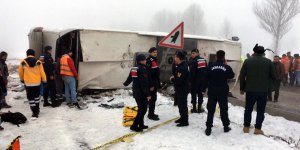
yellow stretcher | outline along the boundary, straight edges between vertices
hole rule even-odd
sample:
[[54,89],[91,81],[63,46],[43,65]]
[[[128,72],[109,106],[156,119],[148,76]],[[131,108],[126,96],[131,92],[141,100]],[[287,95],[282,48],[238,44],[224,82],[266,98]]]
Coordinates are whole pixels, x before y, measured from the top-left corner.
[[123,126],[126,127],[131,126],[133,124],[134,120],[135,119],[137,114],[138,108],[137,106],[127,106],[124,108],[123,117]]

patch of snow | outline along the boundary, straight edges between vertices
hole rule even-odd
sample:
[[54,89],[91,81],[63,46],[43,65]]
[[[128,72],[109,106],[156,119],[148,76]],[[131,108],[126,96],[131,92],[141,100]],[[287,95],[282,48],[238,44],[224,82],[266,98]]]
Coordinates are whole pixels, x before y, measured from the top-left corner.
[[[81,98],[88,105],[88,109],[80,110],[67,107],[64,103],[58,108],[43,107],[41,102],[41,113],[38,119],[34,121],[30,121],[31,112],[26,99],[25,91],[21,92],[14,92],[10,89],[8,93],[7,102],[13,106],[11,109],[2,109],[2,112],[10,111],[15,112],[17,111],[22,113],[29,119],[27,123],[20,125],[20,127],[7,123],[2,123],[4,130],[0,132],[0,149],[5,149],[10,142],[16,137],[21,135],[21,146],[22,150],[28,150],[41,149],[45,150],[62,149],[70,149],[75,150],[90,149],[132,132],[128,128],[122,126],[123,109],[108,109],[97,106],[100,104],[115,104],[123,102],[127,106],[136,106],[135,100],[131,96],[132,90],[119,90],[102,93],[91,96],[85,96]],[[280,140],[276,140],[262,136],[255,136],[252,129],[250,134],[242,134],[244,108],[231,105],[229,105],[229,117],[232,122],[232,131],[228,133],[224,133],[221,121],[217,116],[214,120],[214,126],[212,130],[212,135],[208,137],[204,134],[206,118],[206,114],[192,114],[189,116],[190,126],[182,128],[177,128],[174,123],[168,124],[149,132],[135,136],[133,143],[119,143],[111,147],[113,149],[166,149],[174,150],[185,149],[214,149],[218,150],[237,149],[265,149],[278,149],[283,150],[296,148]],[[300,140],[300,123],[289,121],[281,117],[274,117],[267,114],[263,126],[264,134],[271,135],[275,135],[287,139],[291,138],[296,140]],[[157,108],[155,113],[159,114],[161,120],[156,122],[152,121],[145,117],[145,124],[151,127],[178,116],[178,108],[173,106],[172,98],[158,94]],[[254,111],[252,118],[252,125],[255,122],[256,114]],[[17,84],[19,79],[13,79],[10,84]],[[190,94],[189,96],[189,104],[190,102]],[[204,104],[206,104],[206,98]]]

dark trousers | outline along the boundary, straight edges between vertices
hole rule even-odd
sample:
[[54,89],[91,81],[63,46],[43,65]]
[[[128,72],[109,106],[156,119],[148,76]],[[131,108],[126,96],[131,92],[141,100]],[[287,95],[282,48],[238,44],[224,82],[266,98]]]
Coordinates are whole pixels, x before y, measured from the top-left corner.
[[292,86],[296,85],[294,84],[295,82],[295,73],[292,71],[289,72],[290,81],[290,85]]
[[155,88],[155,90],[150,92],[151,94],[151,98],[149,102],[149,109],[148,116],[154,115],[155,113],[155,109],[157,98],[157,91]]
[[39,111],[40,95],[40,86],[34,86],[28,87],[27,85],[26,90],[27,98],[29,102],[30,107],[32,111],[32,113],[38,115],[40,110]]
[[[275,90],[274,101],[278,101],[279,96],[279,92],[281,83],[281,80],[276,80],[274,86],[275,86]],[[272,92],[269,92],[268,95],[268,100],[271,101],[272,101]]]
[[191,98],[192,96],[191,103],[193,104],[197,104],[197,97],[198,99],[198,105],[201,106],[203,102],[203,95],[201,91],[200,90],[192,89],[191,92]]
[[148,102],[147,98],[143,98],[139,99],[135,99],[138,107],[138,110],[137,115],[132,126],[136,126],[137,127],[143,125],[144,125],[144,117],[147,111]]
[[176,93],[175,93],[178,105],[180,117],[183,123],[184,122],[188,122],[188,111],[187,100],[188,92],[176,91]]
[[252,116],[252,112],[255,104],[257,101],[257,114],[255,128],[260,129],[261,129],[263,121],[265,116],[264,115],[266,106],[267,98],[267,92],[246,92],[246,100],[244,118],[244,126],[246,127],[250,127]]
[[48,100],[49,95],[52,102],[55,100],[56,96],[56,91],[55,80],[51,80],[50,78],[47,78],[47,82],[44,86],[44,93],[43,97],[45,102],[48,101]]
[[212,128],[213,126],[213,120],[216,107],[217,102],[218,103],[220,107],[220,112],[221,120],[223,124],[224,127],[228,127],[230,125],[230,121],[228,117],[228,95],[224,94],[220,94],[222,95],[214,95],[208,96],[207,110],[208,110],[207,120],[206,124],[207,128]]
[[285,74],[283,80],[283,85],[285,86],[288,82],[288,74]]
[[56,93],[61,95],[62,94],[64,93],[64,85],[63,80],[61,75],[55,75],[55,83]]

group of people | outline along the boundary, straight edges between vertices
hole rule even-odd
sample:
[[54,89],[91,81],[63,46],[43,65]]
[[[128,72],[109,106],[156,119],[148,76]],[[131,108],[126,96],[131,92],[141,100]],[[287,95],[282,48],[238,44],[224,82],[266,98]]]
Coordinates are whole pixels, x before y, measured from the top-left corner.
[[[20,81],[24,84],[31,111],[32,111],[32,119],[36,119],[39,117],[40,109],[40,98],[42,94],[44,101],[43,106],[45,107],[49,106],[56,107],[60,106],[62,102],[61,100],[57,99],[56,94],[55,74],[59,74],[62,78],[64,82],[65,88],[65,98],[69,107],[76,107],[80,109],[76,96],[76,79],[78,79],[78,75],[72,57],[72,51],[67,51],[60,59],[58,64],[56,64],[51,55],[52,53],[52,46],[45,46],[44,53],[38,60],[35,56],[35,51],[32,49],[28,49],[26,52],[27,58],[23,59],[20,64],[18,70]],[[56,72],[56,67],[59,66],[59,72]],[[49,98],[50,96],[50,102]]]
[[[27,58],[23,59],[19,65],[18,72],[20,80],[25,86],[26,93],[32,113],[32,119],[34,120],[39,117],[40,109],[40,97],[43,96],[44,101],[43,106],[46,107],[50,106],[55,107],[60,106],[63,101],[61,98],[57,98],[56,93],[57,92],[55,78],[57,77],[57,73],[63,79],[64,83],[64,93],[67,104],[70,108],[77,107],[75,108],[81,109],[81,106],[78,104],[76,96],[76,80],[78,80],[78,74],[75,67],[74,62],[72,58],[72,51],[67,49],[65,53],[58,61],[59,65],[54,61],[51,55],[52,53],[52,46],[45,46],[43,55],[38,59],[35,56],[35,51],[32,49],[28,49],[26,52]],[[8,105],[5,99],[7,95],[7,86],[9,73],[8,68],[5,62],[7,58],[8,54],[5,52],[1,52],[0,55],[0,108],[11,108],[12,106]],[[0,125],[0,130],[5,129]],[[50,96],[50,102],[48,99]],[[59,67],[59,69],[56,68]]]
[[283,54],[281,58],[278,55],[274,56],[273,62],[275,69],[276,75],[276,79],[274,83],[274,88],[269,91],[268,96],[268,101],[273,101],[272,92],[275,91],[274,98],[274,102],[278,102],[280,87],[282,83],[284,85],[282,86],[287,86],[289,80],[289,85],[293,87],[296,86],[300,87],[300,59],[299,54],[295,54],[294,57],[292,57],[290,52],[288,52],[286,56],[286,54]]
[[[207,115],[205,135],[211,135],[214,115],[217,103],[219,104],[221,120],[223,124],[225,133],[231,130],[228,114],[228,97],[229,91],[228,80],[234,78],[235,74],[232,69],[227,63],[224,50],[220,50],[216,52],[216,62],[211,62],[208,66],[205,59],[201,57],[198,49],[191,50],[191,57],[188,62],[185,51],[177,51],[175,55],[175,63],[173,64],[172,75],[169,80],[174,84],[175,90],[175,95],[174,100],[179,109],[180,118],[175,121],[178,127],[184,127],[189,125],[189,117],[187,98],[189,93],[191,93],[192,99],[192,106],[191,113],[201,113],[205,111],[202,107],[203,100],[203,96],[207,94],[208,98],[207,106]],[[278,56],[274,56],[274,63],[265,57],[265,51],[264,47],[257,44],[253,47],[254,54],[244,61],[240,74],[240,95],[246,94],[246,100],[244,116],[244,124],[243,133],[250,133],[252,113],[255,103],[257,103],[257,114],[254,134],[259,135],[264,134],[262,127],[267,99],[269,94],[274,88],[274,84],[277,84],[277,80],[281,76],[275,72]],[[138,106],[138,113],[134,122],[130,129],[137,132],[141,132],[149,127],[144,124],[144,116],[147,112],[147,107],[149,107],[148,119],[158,120],[158,115],[153,114],[155,106],[157,89],[161,88],[159,81],[159,68],[156,57],[158,52],[156,48],[154,47],[149,49],[149,58],[142,54],[136,55],[136,66],[132,68],[127,79],[124,83],[126,87],[132,82],[133,95]],[[299,57],[296,54],[295,61],[299,61]]]
[[[287,52],[287,54],[283,54],[282,57],[278,56],[279,55],[274,56],[273,60],[273,64],[275,68],[276,78],[274,82],[272,82],[273,86],[272,87],[268,92],[268,101],[278,102],[280,90],[281,85],[285,86],[289,85],[292,87],[300,87],[300,59],[299,54],[294,54],[294,56],[291,56],[291,52]],[[251,58],[250,54],[247,54],[247,58]],[[274,97],[273,96],[273,92],[275,92]]]
[[[207,106],[208,112],[207,121],[206,126],[207,124],[206,134],[210,135],[213,124],[213,120],[216,104],[219,103],[221,110],[221,116],[224,127],[224,132],[228,132],[232,129],[229,126],[230,122],[228,116],[228,95],[229,89],[227,79],[233,79],[235,75],[231,67],[226,64],[225,57],[225,52],[221,50],[216,53],[217,57],[217,61],[208,66],[206,60],[200,56],[198,48],[191,51],[191,58],[188,62],[185,51],[177,51],[175,55],[175,62],[173,66],[172,75],[169,80],[174,84],[175,90],[175,96],[174,100],[178,106],[180,118],[174,122],[177,123],[177,127],[184,127],[189,125],[188,112],[188,107],[187,98],[189,93],[191,92],[192,98],[192,113],[201,113],[205,111],[202,107],[203,100],[203,96],[208,88],[208,96],[209,98]],[[149,109],[148,118],[152,120],[159,120],[158,115],[154,114],[155,107],[155,103],[157,99],[157,89],[161,88],[159,77],[160,72],[158,64],[157,55],[158,51],[155,47],[149,48],[149,58],[142,54],[136,55],[136,61],[137,65],[131,69],[130,73],[123,85],[128,86],[132,81],[133,96],[135,99],[138,106],[138,112],[134,122],[130,129],[137,132],[141,132],[149,127],[144,124],[144,116],[147,112],[148,105],[149,103]]]

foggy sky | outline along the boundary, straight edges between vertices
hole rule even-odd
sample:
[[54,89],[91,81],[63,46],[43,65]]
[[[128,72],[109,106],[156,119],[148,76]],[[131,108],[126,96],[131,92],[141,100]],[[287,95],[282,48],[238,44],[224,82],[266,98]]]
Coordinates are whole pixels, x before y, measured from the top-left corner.
[[[206,36],[216,36],[220,37],[222,35],[221,31],[225,19],[229,20],[233,27],[233,35],[240,37],[243,47],[244,54],[248,51],[252,51],[253,46],[257,43],[266,47],[272,47],[272,37],[259,27],[258,21],[252,11],[252,4],[257,0],[0,0],[0,50],[9,52],[9,57],[25,57],[25,52],[28,48],[28,40],[27,35],[30,29],[38,26],[52,28],[70,28],[74,27],[87,28],[123,29],[137,31],[149,31],[155,12],[165,9],[178,13],[182,12],[191,4],[196,3],[200,5],[204,11],[204,21],[207,27]],[[290,51],[293,53],[300,53],[300,14],[293,22],[293,28],[282,40],[280,47],[282,49],[281,54]],[[170,26],[170,30],[175,27]]]

